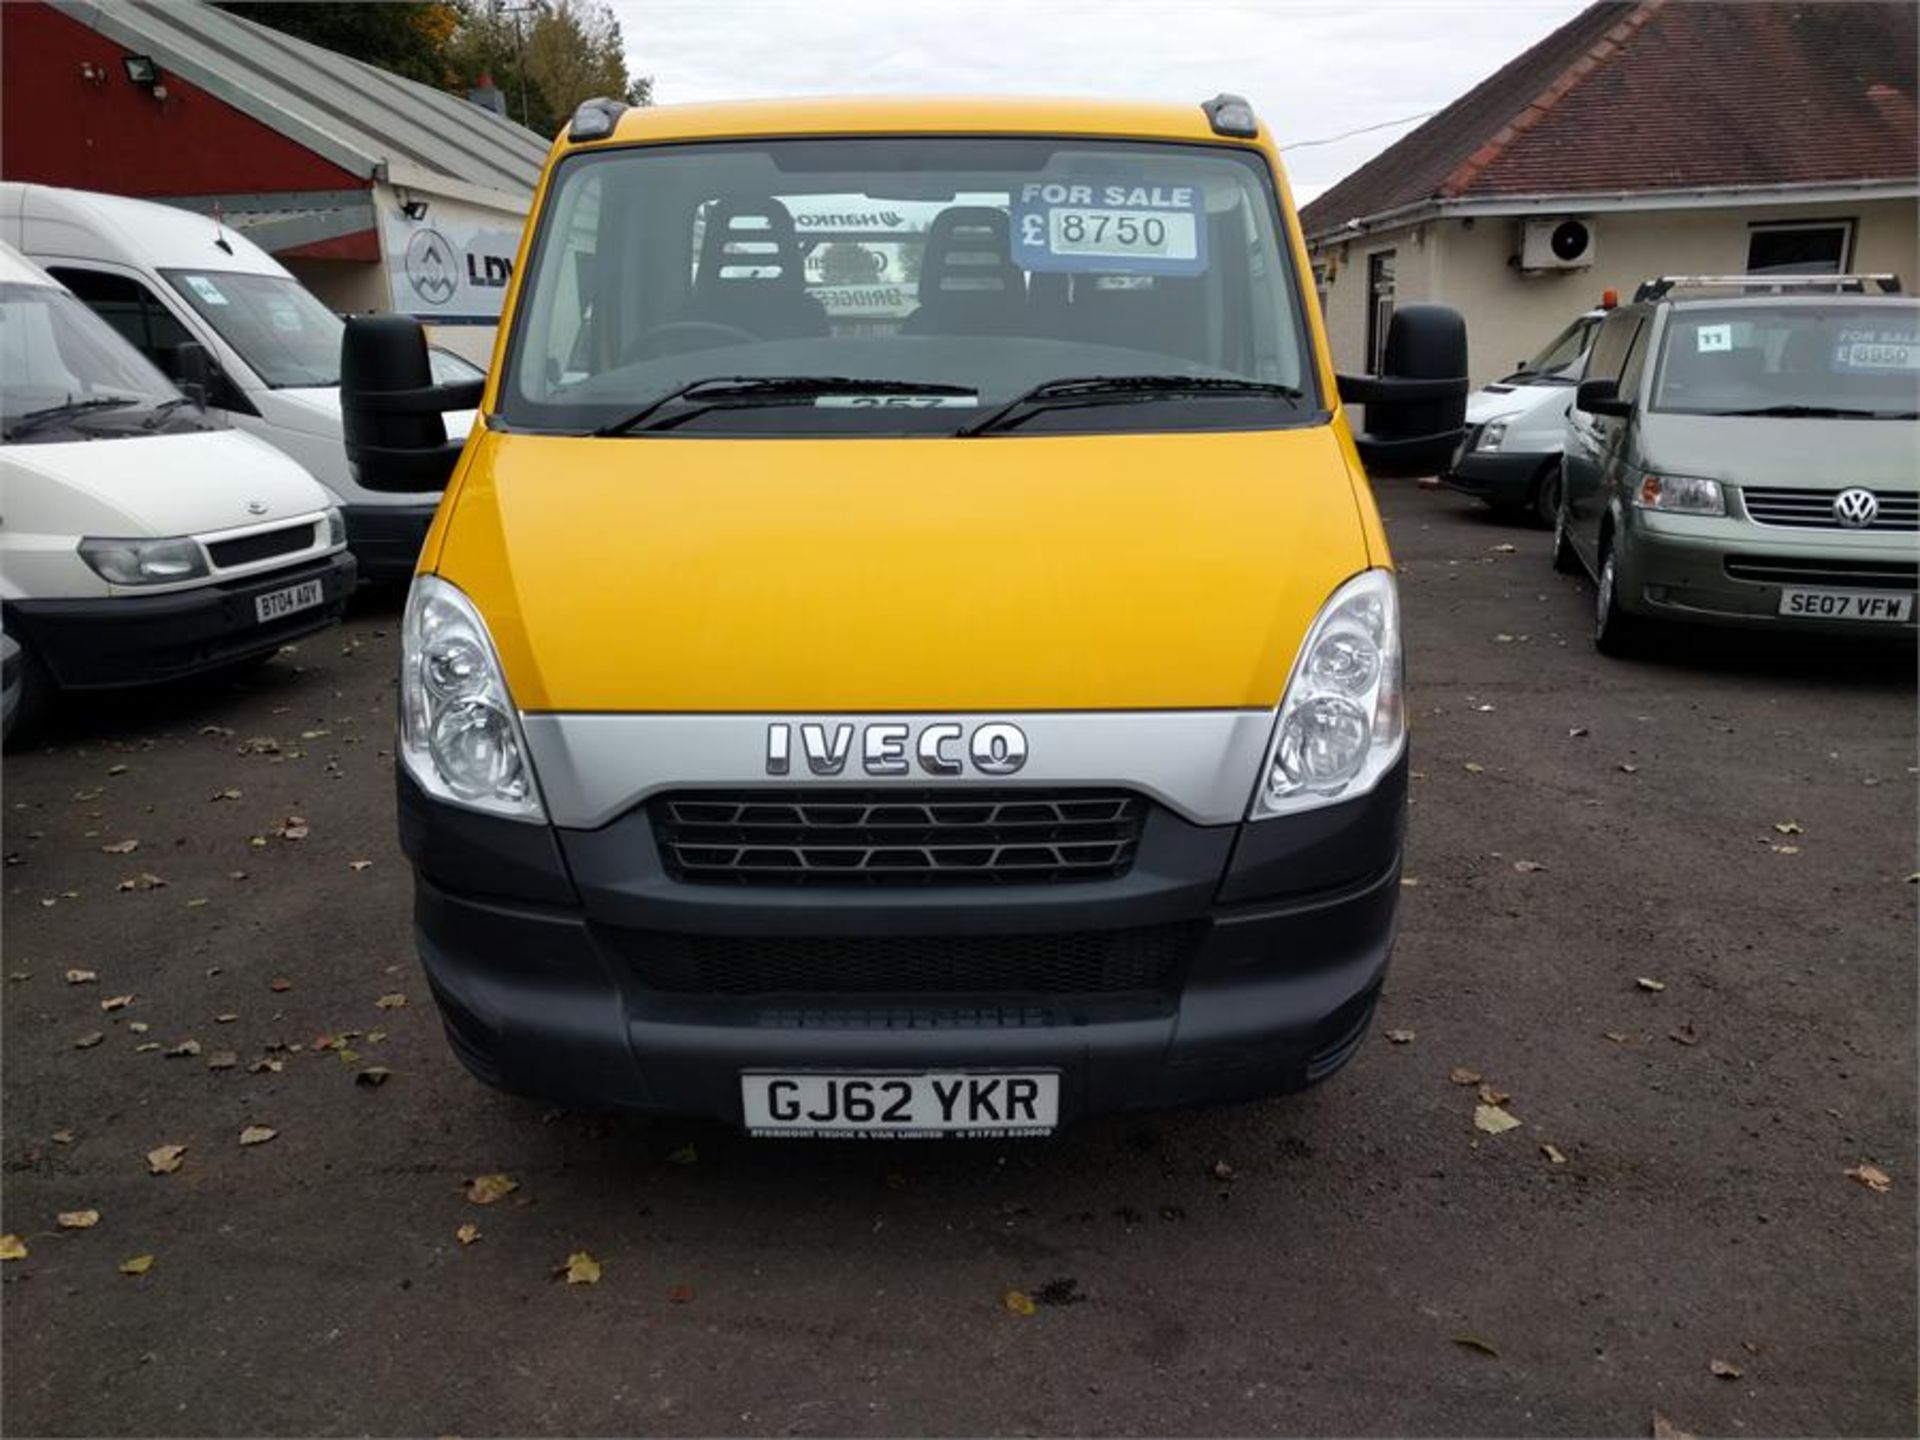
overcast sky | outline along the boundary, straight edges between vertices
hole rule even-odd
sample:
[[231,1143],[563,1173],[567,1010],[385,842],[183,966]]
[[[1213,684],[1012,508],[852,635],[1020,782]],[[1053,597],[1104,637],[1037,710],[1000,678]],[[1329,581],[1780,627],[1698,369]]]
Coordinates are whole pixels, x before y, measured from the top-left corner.
[[634,74],[652,74],[659,103],[794,95],[884,92],[1090,94],[1196,103],[1224,89],[1249,97],[1283,144],[1297,199],[1302,205],[1413,127],[1401,125],[1330,144],[1298,145],[1440,108],[1585,7],[1584,0],[1349,0],[1341,5],[1288,0],[825,0],[614,0]]

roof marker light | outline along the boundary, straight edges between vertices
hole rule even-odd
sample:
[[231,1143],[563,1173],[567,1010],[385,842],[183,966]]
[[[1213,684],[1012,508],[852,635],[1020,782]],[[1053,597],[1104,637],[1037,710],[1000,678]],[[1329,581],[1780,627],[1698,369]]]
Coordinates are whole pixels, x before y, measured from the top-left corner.
[[1608,288],[1603,291],[1601,298],[1601,308],[1609,310],[1616,308],[1619,302],[1618,289]]
[[629,107],[622,102],[604,97],[595,97],[582,102],[575,112],[569,128],[567,137],[570,142],[577,143],[605,138],[613,133],[620,117]]
[[1215,134],[1245,138],[1258,137],[1259,123],[1250,104],[1244,97],[1224,92],[1205,102],[1201,106],[1208,119]]

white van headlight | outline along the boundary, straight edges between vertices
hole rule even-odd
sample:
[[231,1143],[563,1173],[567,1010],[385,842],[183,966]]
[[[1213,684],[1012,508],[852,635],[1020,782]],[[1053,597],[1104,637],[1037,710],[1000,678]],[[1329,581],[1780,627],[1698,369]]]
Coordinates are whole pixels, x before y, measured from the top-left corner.
[[1511,415],[1503,415],[1486,422],[1481,429],[1473,447],[1476,452],[1493,452],[1501,449],[1511,422],[1515,417]]
[[328,548],[346,545],[347,533],[345,519],[342,511],[337,507],[330,507],[324,512],[325,544]]
[[1404,671],[1396,588],[1391,571],[1376,569],[1362,573],[1339,587],[1322,609],[1308,633],[1277,714],[1274,734],[1248,815],[1253,820],[1300,812],[1366,793],[1399,758],[1405,747]]
[[206,556],[199,543],[191,537],[141,539],[88,538],[79,541],[78,552],[87,565],[109,583],[126,586],[167,584],[205,577],[209,574]]
[[456,587],[437,576],[417,576],[409,593],[402,635],[401,756],[408,771],[421,787],[442,800],[510,818],[542,822],[546,816],[534,780],[523,731],[487,630],[472,602]]

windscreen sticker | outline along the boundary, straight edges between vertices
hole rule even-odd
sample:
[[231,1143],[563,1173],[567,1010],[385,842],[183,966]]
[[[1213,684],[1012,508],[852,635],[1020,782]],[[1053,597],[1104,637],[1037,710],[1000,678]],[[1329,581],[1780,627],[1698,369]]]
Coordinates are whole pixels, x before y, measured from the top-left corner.
[[227,298],[210,279],[201,275],[188,274],[183,277],[185,282],[207,305],[223,306],[228,303]]
[[1207,269],[1203,187],[1160,182],[1124,183],[1081,183],[1034,181],[1022,183],[1011,209],[1011,241],[1014,261],[1026,270],[1046,272],[1094,272],[1198,276]]
[[1840,332],[1834,353],[1834,368],[1847,370],[1920,371],[1920,333],[1909,330],[1850,330]]
[[1696,348],[1698,353],[1726,352],[1732,349],[1732,328],[1730,324],[1702,325],[1696,329]]
[[282,299],[269,300],[269,312],[272,325],[276,330],[289,333],[299,333],[302,329],[302,318],[297,308],[291,303]]

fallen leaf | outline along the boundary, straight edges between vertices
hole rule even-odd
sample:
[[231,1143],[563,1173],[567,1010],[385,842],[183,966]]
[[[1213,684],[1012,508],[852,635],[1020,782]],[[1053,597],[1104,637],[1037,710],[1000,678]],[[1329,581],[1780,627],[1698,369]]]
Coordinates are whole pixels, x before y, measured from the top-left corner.
[[1669,1038],[1682,1045],[1691,1047],[1697,1045],[1700,1037],[1695,1027],[1691,1021],[1686,1021],[1669,1032]]
[[1513,863],[1513,869],[1517,872],[1525,874],[1543,872],[1549,869],[1545,864],[1529,860],[1518,860]]
[[476,1224],[469,1222],[458,1226],[455,1233],[458,1243],[463,1246],[468,1246],[476,1242],[482,1237],[482,1233]]
[[1215,1161],[1211,1168],[1211,1173],[1215,1179],[1223,1182],[1233,1180],[1236,1176],[1235,1168],[1225,1159]]
[[1787,855],[1797,855],[1800,851],[1800,847],[1793,845],[1776,845],[1769,846],[1773,853]]
[[1798,835],[1803,833],[1803,827],[1797,822],[1789,821],[1787,822],[1776,822],[1771,826],[1774,831],[1783,836]]
[[73,1131],[69,1129],[63,1129],[52,1132],[49,1138],[55,1143],[64,1145],[73,1143],[75,1136]]
[[1017,1316],[1027,1317],[1036,1314],[1036,1307],[1032,1299],[1023,1291],[1016,1289],[1009,1289],[1001,1295],[1001,1306],[1008,1312]]
[[164,1051],[166,1058],[194,1057],[199,1055],[202,1048],[200,1042],[195,1039],[187,1039]]
[[120,892],[147,891],[164,887],[168,884],[163,878],[148,872],[143,872],[138,875],[120,881],[117,888]]
[[119,1268],[120,1273],[130,1276],[141,1276],[148,1272],[154,1263],[154,1256],[150,1254],[143,1254],[126,1260],[120,1263]]
[[1543,1143],[1540,1148],[1543,1155],[1548,1159],[1551,1164],[1560,1165],[1567,1163],[1568,1156],[1551,1143]]
[[1500,1358],[1500,1351],[1490,1342],[1477,1336],[1458,1334],[1451,1337],[1453,1343],[1464,1348],[1469,1349],[1493,1358]]
[[1387,1030],[1385,1034],[1387,1039],[1393,1044],[1406,1044],[1412,1042],[1416,1037],[1416,1032],[1410,1029],[1397,1028]]
[[403,1008],[407,1003],[407,997],[402,993],[395,992],[381,995],[375,1001],[376,1007],[385,1010]]
[[1639,765],[1628,762],[1622,762],[1616,767],[1620,772],[1629,775],[1637,774],[1639,769]]
[[188,899],[185,903],[185,908],[200,908],[204,907],[210,903],[206,897],[195,897]]
[[698,1158],[697,1151],[694,1145],[688,1144],[672,1152],[666,1156],[667,1163],[678,1165],[692,1165],[697,1163]]
[[359,1071],[355,1078],[356,1084],[371,1088],[382,1086],[390,1077],[392,1072],[385,1067],[374,1066]]
[[276,1137],[278,1133],[274,1128],[259,1124],[250,1124],[242,1129],[237,1142],[242,1146],[252,1146],[265,1143]]
[[290,841],[304,840],[310,834],[310,826],[303,816],[290,815],[275,828],[272,833],[280,838]]
[[66,983],[75,985],[97,983],[97,971],[76,968],[67,970],[65,974]]
[[144,1021],[130,1021],[127,1028],[133,1033],[143,1035],[149,1032],[151,1028],[150,1024]]
[[236,787],[228,787],[216,791],[209,797],[210,802],[237,801],[242,798],[242,791]]
[[1569,729],[1567,733],[1569,738],[1579,738],[1587,736],[1590,732],[1587,726],[1574,726]]
[[1744,1373],[1742,1367],[1731,1362],[1716,1358],[1710,1361],[1709,1371],[1715,1376],[1726,1379],[1740,1379]]
[[215,1023],[224,1024],[232,1023],[236,1021],[240,1018],[238,1014],[234,1012],[223,1012],[216,1015],[214,1018]]
[[1649,977],[1637,977],[1635,983],[1641,990],[1651,992],[1661,992],[1667,988],[1665,982]]
[[1466,762],[1463,767],[1466,772],[1472,774],[1482,774],[1485,770],[1485,766],[1478,762]]
[[1402,877],[1399,883],[1403,888],[1417,888],[1422,883],[1420,879],[1416,877]]
[[1511,543],[1504,543],[1504,542],[1491,547],[1492,553],[1505,554],[1516,553],[1516,546]]
[[73,1043],[73,1048],[87,1049],[99,1044],[105,1039],[104,1032],[95,1031],[84,1034],[76,1039]]
[[280,746],[275,738],[268,736],[253,736],[244,741],[237,747],[237,753],[242,755],[253,754],[273,754],[279,752]]
[[100,1221],[100,1212],[96,1209],[82,1210],[58,1213],[56,1219],[58,1226],[63,1229],[85,1229],[94,1227]]
[[161,1146],[147,1152],[146,1158],[150,1173],[157,1176],[174,1173],[180,1169],[188,1146],[171,1144]]
[[125,763],[111,765],[106,772],[108,776],[117,776],[126,773],[129,768]]
[[135,839],[129,839],[118,842],[100,846],[101,853],[123,855],[132,853],[139,848],[139,841]]
[[1497,1088],[1490,1083],[1484,1083],[1479,1086],[1478,1095],[1482,1103],[1491,1106],[1503,1106],[1512,1098],[1511,1094]]
[[104,1012],[111,1012],[123,1009],[130,1005],[136,997],[130,993],[103,998],[100,1002],[100,1009]]
[[1651,1434],[1654,1440],[1696,1440],[1693,1435],[1676,1425],[1658,1412],[1653,1412],[1651,1422]]
[[1497,1105],[1482,1104],[1475,1107],[1474,1124],[1477,1129],[1486,1133],[1496,1135],[1518,1127],[1522,1123],[1509,1113]]
[[218,1051],[209,1057],[207,1066],[208,1070],[223,1070],[235,1068],[238,1063],[238,1058],[236,1053],[232,1051]]
[[1891,1189],[1892,1178],[1877,1167],[1864,1163],[1844,1172],[1847,1177],[1853,1179],[1876,1193],[1886,1193]]
[[29,1251],[23,1240],[15,1233],[0,1234],[0,1261],[13,1261],[28,1258]]
[[568,1285],[599,1283],[602,1275],[602,1266],[587,1252],[582,1250],[571,1253],[561,1271]]
[[258,1074],[263,1073],[281,1073],[284,1069],[284,1061],[273,1058],[262,1058],[252,1063],[248,1068],[250,1073]]
[[691,1285],[684,1283],[676,1283],[668,1285],[666,1297],[670,1304],[689,1304],[695,1299],[695,1291]]
[[1475,704],[1471,707],[1474,712],[1479,713],[1490,713],[1494,711],[1496,707],[1491,703]]
[[482,1205],[493,1204],[519,1188],[518,1182],[505,1174],[496,1173],[479,1176],[469,1180],[465,1188],[466,1199],[475,1204]]
[[1617,1031],[1605,1031],[1602,1036],[1615,1044],[1624,1044],[1629,1043],[1631,1037],[1627,1032]]
[[1449,1073],[1449,1080],[1456,1085],[1475,1085],[1481,1082],[1482,1077],[1480,1072],[1467,1067],[1455,1067]]
[[146,1053],[159,1050],[162,1048],[157,1042],[149,1042],[134,1046],[134,1053]]
[[293,982],[289,979],[284,977],[276,977],[270,981],[269,989],[275,992],[281,993],[291,990]]
[[358,859],[349,862],[348,868],[355,872],[362,872],[372,867],[373,861],[366,859]]

